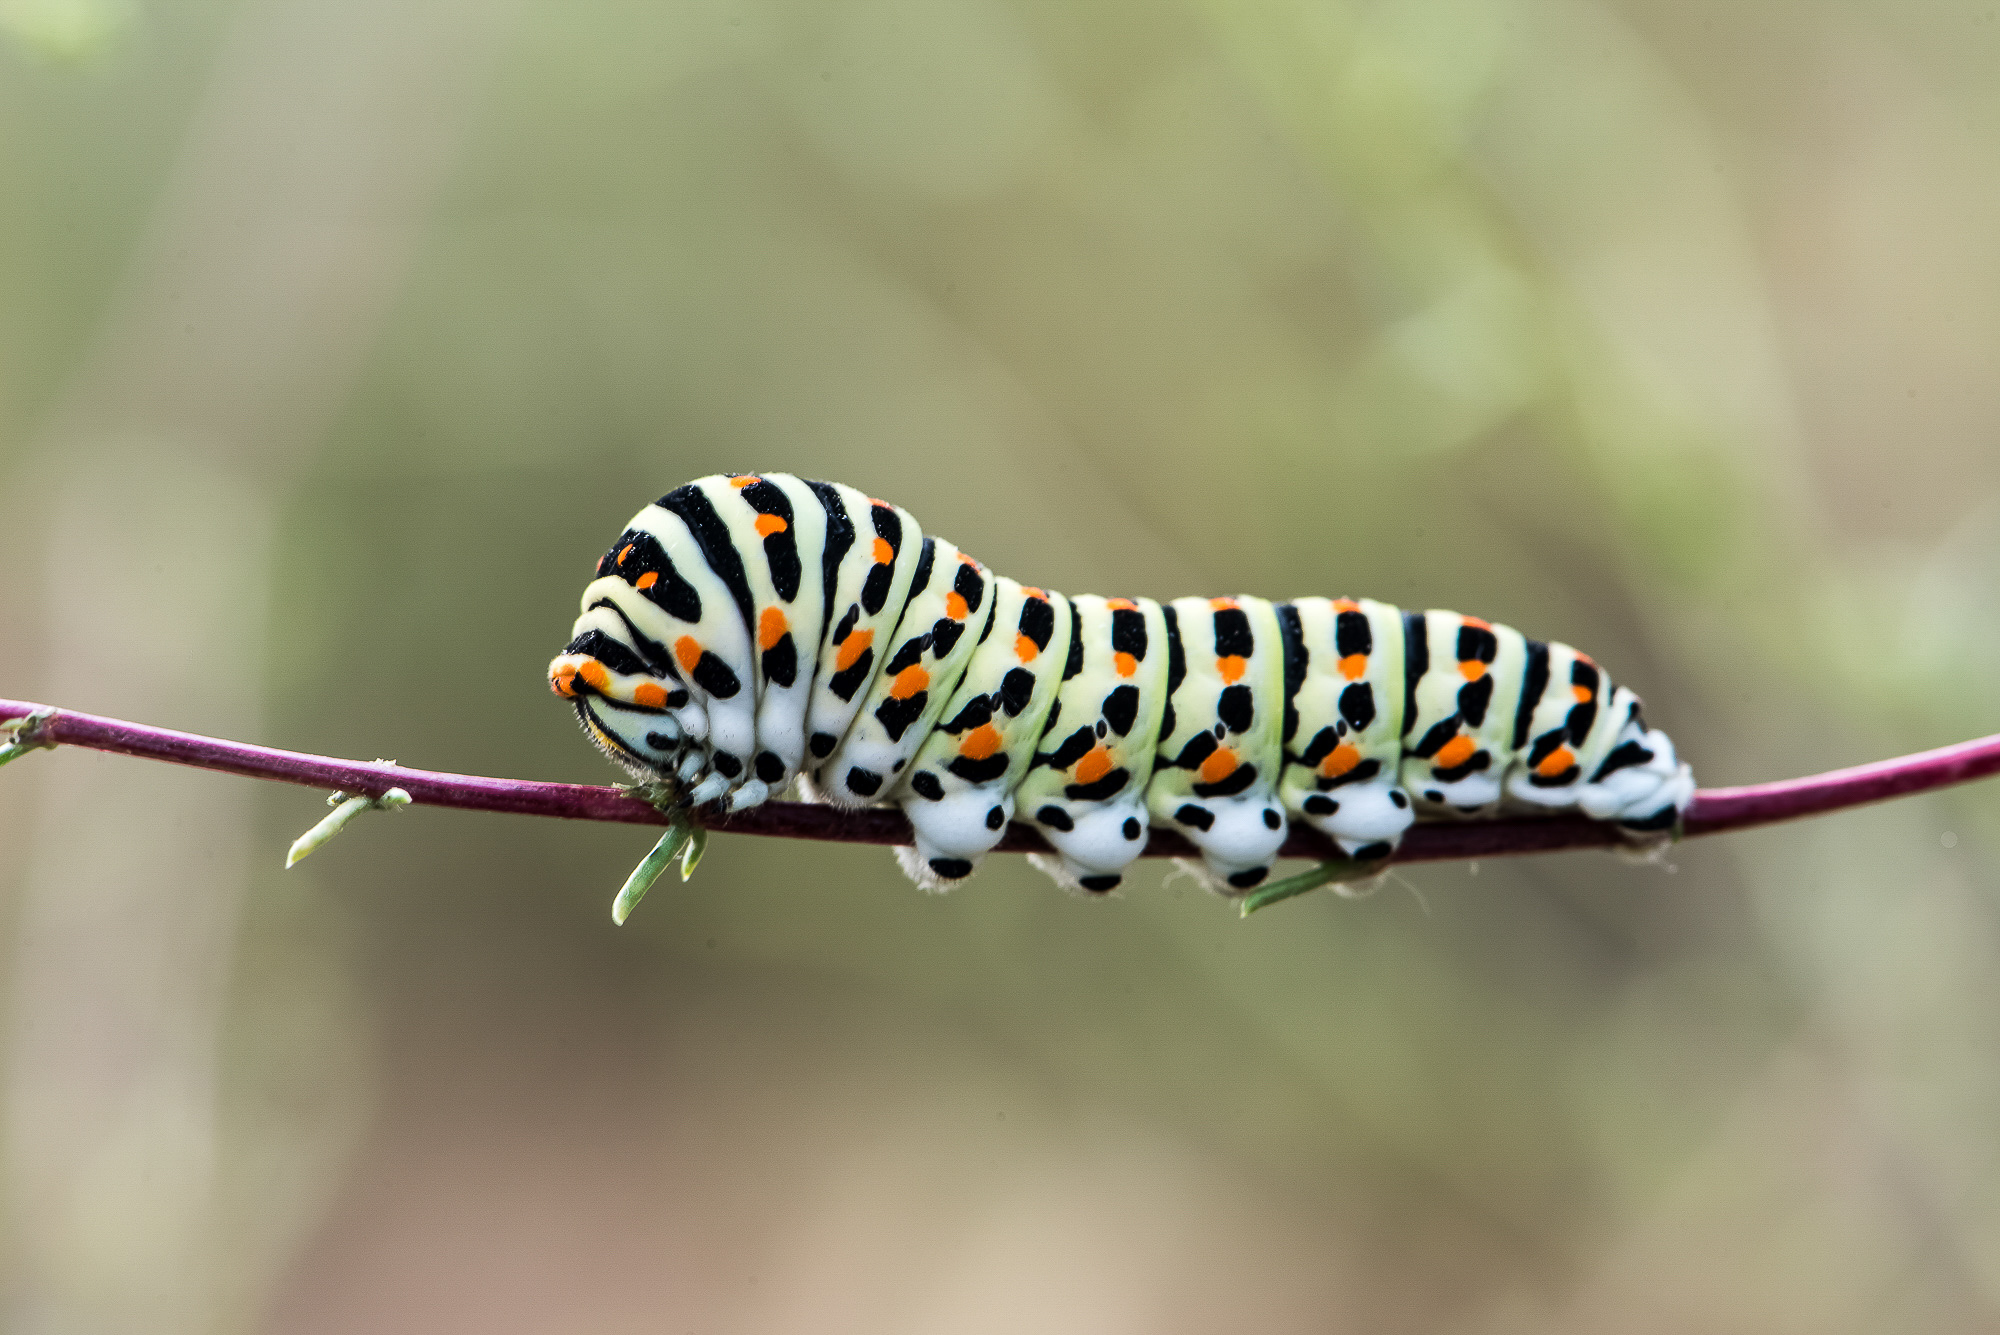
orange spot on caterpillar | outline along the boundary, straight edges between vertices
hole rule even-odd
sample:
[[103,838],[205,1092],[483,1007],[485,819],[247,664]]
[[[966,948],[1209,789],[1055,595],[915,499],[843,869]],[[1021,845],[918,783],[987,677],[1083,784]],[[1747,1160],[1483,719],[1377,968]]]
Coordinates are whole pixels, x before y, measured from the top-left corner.
[[888,564],[894,561],[895,551],[886,538],[877,537],[873,544],[873,555],[876,564]]
[[1210,784],[1218,783],[1225,779],[1237,769],[1240,763],[1236,754],[1232,749],[1222,748],[1211,753],[1200,765],[1198,774],[1202,782]]
[[1130,678],[1136,673],[1137,661],[1135,657],[1129,653],[1120,651],[1114,654],[1114,668],[1118,676],[1122,678]]
[[762,480],[759,475],[751,474],[731,476],[729,480],[731,486],[738,489],[742,489],[754,485]]
[[1579,685],[1571,687],[1575,700],[1579,703],[1589,703],[1593,697],[1593,692],[1591,688]]
[[642,707],[660,709],[666,708],[667,694],[665,688],[654,682],[643,682],[634,687],[632,694],[633,702]]
[[627,544],[619,553],[615,564],[622,565],[630,554],[633,549],[634,544]]
[[1025,634],[1017,634],[1015,642],[1015,651],[1020,662],[1024,664],[1033,660],[1040,651],[1033,640]]
[[1359,603],[1349,598],[1342,597],[1334,599],[1331,605],[1336,612],[1359,611]]
[[1484,677],[1487,671],[1487,665],[1479,660],[1463,660],[1458,664],[1460,672],[1468,682],[1475,682]]
[[1338,669],[1347,680],[1352,681],[1359,679],[1366,672],[1368,660],[1366,655],[1354,654],[1343,657],[1338,664]]
[[1111,610],[1137,610],[1137,604],[1131,599],[1119,597],[1105,599],[1105,606]]
[[1473,756],[1477,749],[1477,745],[1473,738],[1462,734],[1453,738],[1438,751],[1433,759],[1433,768],[1452,768],[1463,764]]
[[959,751],[962,756],[975,760],[986,759],[1001,749],[1003,739],[998,729],[988,722],[974,729],[960,742]]
[[773,648],[785,634],[788,629],[788,623],[784,614],[779,608],[772,606],[764,609],[760,616],[758,637],[760,649],[767,650]]
[[780,516],[769,514],[760,514],[755,521],[754,527],[759,535],[766,538],[786,531],[790,524]]
[[965,599],[955,590],[947,594],[945,601],[945,608],[948,615],[955,620],[964,620],[970,612]]
[[1048,601],[1048,593],[1041,588],[1024,586],[1022,591],[1027,597],[1042,601]]
[[703,650],[700,644],[693,636],[683,636],[675,641],[674,652],[677,660],[684,671],[691,674],[701,658]]
[[564,663],[552,670],[550,681],[552,691],[560,696],[567,698],[574,698],[574,680],[576,673],[576,665],[569,663]]
[[1562,746],[1545,758],[1536,768],[1537,773],[1544,777],[1553,778],[1563,773],[1576,763],[1576,757],[1568,746]]
[[1239,606],[1238,600],[1232,597],[1218,597],[1210,599],[1210,606],[1212,610],[1225,610],[1234,609]]
[[1086,784],[1094,783],[1108,775],[1114,766],[1110,752],[1099,744],[1077,761],[1071,773],[1079,783]]
[[658,572],[649,571],[641,575],[634,583],[635,588],[643,591],[651,588],[658,582],[659,576]]
[[1491,623],[1480,618],[1469,616],[1461,616],[1462,626],[1485,630],[1491,630]]
[[1247,661],[1242,655],[1228,655],[1218,658],[1216,666],[1217,672],[1225,683],[1234,684],[1243,676],[1247,666]]
[[889,693],[891,698],[899,700],[908,699],[927,687],[930,679],[927,670],[919,665],[913,665],[899,672],[894,679]]
[[874,632],[870,630],[857,630],[849,634],[837,647],[836,664],[837,671],[845,671],[852,667],[872,643]]
[[1320,763],[1319,772],[1322,776],[1330,778],[1338,777],[1354,769],[1361,761],[1361,753],[1353,744],[1342,742]]
[[609,689],[610,682],[609,675],[602,663],[593,659],[587,660],[578,667],[576,675],[592,688],[601,692]]

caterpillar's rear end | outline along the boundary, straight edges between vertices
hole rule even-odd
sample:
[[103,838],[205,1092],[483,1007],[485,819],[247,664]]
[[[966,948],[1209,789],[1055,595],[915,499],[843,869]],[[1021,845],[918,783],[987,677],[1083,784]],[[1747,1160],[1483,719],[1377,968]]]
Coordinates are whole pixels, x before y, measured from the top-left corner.
[[1034,824],[1057,853],[1033,859],[1066,887],[1096,893],[1115,888],[1156,823],[1180,831],[1201,850],[1204,879],[1224,893],[1244,893],[1266,880],[1292,820],[1306,821],[1363,864],[1386,860],[1415,818],[1485,818],[1503,811],[1575,809],[1644,843],[1671,837],[1695,789],[1669,738],[1645,725],[1638,697],[1578,651],[1450,611],[1407,612],[1366,599],[1072,598],[996,576],[896,507],[842,486],[775,473],[703,478],[643,509],[599,562],[569,644],[550,666],[551,683],[611,758],[690,805],[756,806],[796,781],[807,795],[843,806],[896,802],[910,818],[916,843],[899,860],[922,886],[944,889],[969,875],[1014,818]]

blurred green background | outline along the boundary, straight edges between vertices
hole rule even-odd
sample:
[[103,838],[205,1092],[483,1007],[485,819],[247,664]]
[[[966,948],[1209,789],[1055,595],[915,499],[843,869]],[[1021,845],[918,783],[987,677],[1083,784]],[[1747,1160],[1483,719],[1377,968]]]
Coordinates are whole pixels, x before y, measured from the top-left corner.
[[[453,770],[596,782],[614,777],[542,682],[592,562],[633,510],[714,470],[788,469],[890,496],[1001,572],[1074,592],[1352,594],[1471,610],[1586,647],[1638,688],[1709,786],[1777,778],[2000,730],[2000,20],[1971,0],[1187,0],[0,0],[0,694],[301,749]],[[1584,855],[1406,869],[1368,900],[1318,895],[1253,918],[1151,869],[1111,903],[1074,902],[1004,857],[952,897],[918,894],[882,851],[718,838],[693,884],[658,889],[623,931],[607,910],[647,831],[434,811],[374,817],[288,875],[284,847],[323,810],[311,792],[66,750],[0,774],[0,1328],[13,1332],[349,1331],[1946,1332],[2000,1327],[2000,791],[1990,785],[1676,849],[1662,866]]]

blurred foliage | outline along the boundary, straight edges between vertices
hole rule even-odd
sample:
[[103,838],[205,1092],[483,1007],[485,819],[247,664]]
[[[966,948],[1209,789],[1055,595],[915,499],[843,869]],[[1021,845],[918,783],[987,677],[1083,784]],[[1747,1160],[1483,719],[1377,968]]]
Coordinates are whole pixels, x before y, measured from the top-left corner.
[[[194,727],[220,699],[249,701],[255,741],[446,769],[594,782],[613,778],[540,679],[603,542],[651,496],[712,470],[789,469],[889,496],[1002,572],[1071,591],[1357,594],[1471,610],[1586,647],[1639,689],[1711,786],[1795,774],[2000,729],[2000,248],[2000,28],[1983,6],[1526,0],[1135,5],[1008,0],[355,1],[150,5],[83,69],[24,48],[75,50],[128,8],[1,0],[0,203],[0,486],[49,498],[0,528],[3,693]],[[1247,921],[1168,875],[1107,904],[1071,902],[1010,859],[946,899],[916,894],[880,851],[717,839],[691,885],[665,880],[619,932],[605,910],[649,833],[435,812],[369,821],[288,876],[278,865],[319,798],[261,789],[247,828],[184,821],[191,848],[247,846],[248,871],[156,854],[172,893],[231,905],[218,1013],[162,1011],[151,1032],[212,1040],[214,1099],[193,1292],[162,1319],[167,1198],[144,1157],[77,1141],[75,1187],[20,1186],[70,1152],[18,1110],[34,1088],[89,1127],[106,1078],[62,1080],[33,1043],[9,1041],[11,1257],[0,1298],[19,1329],[802,1329],[1978,1330],[2000,1313],[2000,938],[1994,793],[1978,788],[1678,850],[1661,866],[1582,856],[1401,871],[1372,899],[1316,896]],[[123,826],[99,804],[0,811],[17,1032],[52,1010],[42,918]],[[257,295],[308,269],[377,303],[287,341],[259,335]],[[106,913],[77,966],[211,977],[206,958]],[[119,763],[60,753],[30,763],[102,795]],[[162,487],[137,460],[187,474],[173,511],[133,527]],[[375,164],[405,162],[387,208],[353,203]],[[175,633],[193,641],[169,685],[144,655]],[[142,1039],[75,1025],[83,1062]],[[225,366],[261,397],[245,429]],[[159,618],[120,640],[107,608]],[[178,218],[220,258],[187,262]]]

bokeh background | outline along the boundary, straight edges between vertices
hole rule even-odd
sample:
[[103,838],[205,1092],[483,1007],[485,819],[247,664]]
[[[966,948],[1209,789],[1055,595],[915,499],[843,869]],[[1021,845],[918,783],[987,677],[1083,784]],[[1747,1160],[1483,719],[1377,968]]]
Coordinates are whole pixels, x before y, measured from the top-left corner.
[[[1166,0],[0,0],[0,693],[308,751],[576,782],[614,777],[541,680],[601,547],[653,495],[712,470],[789,469],[888,495],[1001,571],[1071,591],[1362,595],[1475,610],[1588,648],[1639,689],[1710,786],[1777,778],[2000,730],[2000,28],[1990,0]],[[1314,896],[1249,920],[1156,868],[1108,904],[1075,902],[1004,857],[951,897],[918,894],[882,851],[718,838],[692,884],[659,888],[622,931],[606,912],[647,831],[433,811],[374,817],[289,874],[282,851],[323,809],[312,792],[67,750],[0,773],[0,1326],[11,1332],[1681,1332],[1974,1331],[2000,1328],[2000,790],[1986,786],[1678,848],[1659,866],[1584,854],[1404,870],[1367,900]]]

